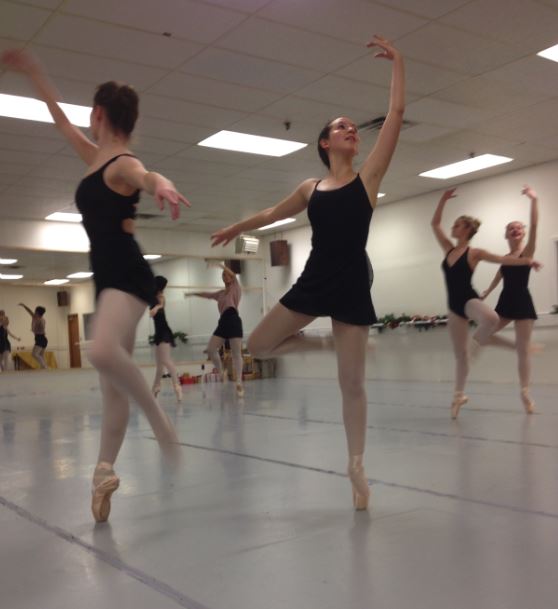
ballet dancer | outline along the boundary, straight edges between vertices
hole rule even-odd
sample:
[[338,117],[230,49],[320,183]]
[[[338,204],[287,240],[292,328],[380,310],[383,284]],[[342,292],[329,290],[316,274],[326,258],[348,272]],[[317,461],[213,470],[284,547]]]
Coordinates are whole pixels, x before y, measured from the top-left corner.
[[33,311],[23,303],[19,303],[30,315],[32,319],[31,330],[34,335],[34,345],[32,351],[32,355],[39,364],[40,368],[45,369],[49,368],[44,357],[48,341],[46,334],[46,321],[44,317],[46,310],[43,306],[37,306],[34,311]]
[[157,299],[158,303],[150,309],[150,315],[153,319],[155,328],[155,333],[154,340],[156,347],[156,372],[152,390],[155,397],[157,397],[161,388],[161,379],[165,368],[171,376],[173,387],[177,402],[182,402],[182,391],[175,365],[171,356],[171,348],[176,346],[173,333],[167,322],[165,312],[165,302],[164,290],[168,282],[166,278],[162,276],[156,276],[155,281],[157,293]]
[[111,495],[120,485],[113,468],[125,435],[129,414],[129,397],[133,398],[143,410],[164,453],[170,462],[177,462],[180,456],[177,435],[170,421],[154,397],[139,368],[132,359],[136,328],[147,306],[156,301],[156,288],[153,274],[134,237],[134,218],[140,192],[144,190],[154,197],[161,210],[168,201],[173,219],[178,218],[180,202],[190,205],[169,180],[159,174],[147,171],[142,163],[130,152],[129,142],[138,114],[138,96],[131,87],[113,82],[102,83],[96,90],[91,115],[91,140],[70,122],[58,104],[60,96],[36,60],[25,51],[11,50],[3,53],[2,60],[5,66],[21,72],[28,77],[40,97],[47,105],[57,127],[87,166],[87,172],[77,188],[76,199],[91,246],[90,257],[96,290],[96,310],[89,359],[99,372],[103,401],[103,415],[99,458],[94,472],[92,490],[92,513],[97,522],[107,521],[109,515]]
[[13,334],[9,329],[9,319],[6,315],[4,310],[0,310],[0,371],[7,371],[9,368],[9,360],[11,352],[11,344],[8,337],[14,338],[18,343],[21,339]]
[[481,224],[477,219],[464,215],[457,218],[451,229],[451,237],[456,240],[455,246],[447,236],[441,226],[443,211],[448,200],[456,197],[456,187],[445,191],[440,199],[431,222],[432,229],[445,255],[442,265],[448,296],[448,326],[453,346],[456,361],[454,394],[451,406],[451,417],[456,420],[460,409],[468,400],[463,391],[469,371],[468,333],[469,320],[474,320],[478,326],[473,338],[478,345],[487,345],[500,322],[498,314],[482,301],[471,285],[472,274],[480,261],[496,263],[501,265],[534,267],[536,271],[541,265],[529,257],[499,256],[482,249],[472,248],[468,245]]
[[365,247],[381,181],[388,168],[398,140],[404,114],[404,63],[401,55],[390,42],[378,35],[367,46],[381,49],[375,56],[393,61],[389,109],[376,143],[358,172],[353,167],[354,158],[358,154],[359,140],[358,129],[352,120],[343,116],[329,121],[318,136],[318,154],[329,171],[324,179],[307,179],[289,196],[278,204],[238,223],[218,231],[213,236],[213,245],[226,244],[243,232],[298,214],[306,209],[312,228],[312,248],[302,274],[294,285],[261,321],[248,339],[248,350],[256,357],[261,358],[304,349],[307,338],[297,333],[317,317],[331,317],[333,339],[338,365],[338,375],[343,405],[343,416],[349,456],[348,474],[352,484],[354,506],[357,510],[368,509],[370,491],[363,464],[366,433],[367,403],[365,384],[365,360],[370,325],[377,321],[370,293],[370,275]]
[[224,382],[227,377],[227,372],[223,368],[219,352],[227,339],[231,348],[233,368],[235,379],[236,393],[238,397],[244,397],[244,389],[242,379],[243,364],[242,349],[243,327],[238,308],[242,293],[241,287],[235,273],[223,264],[211,263],[207,266],[214,266],[222,269],[222,279],[226,288],[213,292],[198,292],[189,294],[185,296],[196,296],[216,300],[220,316],[217,327],[210,339],[206,351],[208,356]]
[[[530,266],[513,267],[509,266],[502,266],[497,272],[488,289],[481,294],[483,301],[495,288],[503,278],[503,289],[500,295],[495,309],[500,318],[496,331],[500,330],[513,321],[515,328],[515,340],[512,344],[517,353],[518,363],[518,373],[521,391],[521,399],[526,412],[531,415],[534,411],[535,404],[531,398],[529,392],[531,369],[531,338],[534,322],[537,318],[531,295],[528,288]],[[525,225],[519,221],[513,221],[507,224],[505,231],[505,236],[510,250],[508,255],[517,258],[532,258],[535,252],[538,220],[538,201],[536,192],[526,184],[521,193],[530,199],[530,223],[527,244],[524,244],[525,232]]]

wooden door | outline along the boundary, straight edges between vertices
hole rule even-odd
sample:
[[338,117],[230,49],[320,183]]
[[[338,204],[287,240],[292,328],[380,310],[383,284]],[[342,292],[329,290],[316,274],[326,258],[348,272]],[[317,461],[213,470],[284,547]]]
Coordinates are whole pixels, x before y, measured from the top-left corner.
[[69,343],[70,365],[71,368],[81,368],[81,358],[79,328],[78,314],[73,314],[68,316],[68,329]]

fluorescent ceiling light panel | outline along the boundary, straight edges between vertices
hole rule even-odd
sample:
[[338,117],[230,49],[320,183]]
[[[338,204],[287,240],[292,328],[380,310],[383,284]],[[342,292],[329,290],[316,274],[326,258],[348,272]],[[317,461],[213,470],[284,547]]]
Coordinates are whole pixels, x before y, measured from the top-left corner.
[[[45,103],[33,98],[3,94],[0,94],[0,116],[41,122],[52,123],[54,122]],[[71,104],[59,103],[60,108],[64,111],[71,123],[80,127],[89,127],[91,108],[89,107]]]
[[223,130],[215,134],[198,143],[201,146],[241,152],[277,157],[281,157],[306,147],[306,143],[297,142],[230,131]]
[[91,272],[77,272],[67,275],[68,280],[69,279],[84,279],[89,278],[94,274]]
[[293,218],[287,218],[285,219],[279,220],[273,223],[259,228],[258,230],[262,231],[265,230],[274,228],[287,224],[297,221]]
[[12,280],[19,279],[23,278],[23,275],[19,274],[1,274],[0,272],[0,279],[5,280]]
[[53,279],[44,282],[44,285],[60,285],[68,283],[70,281],[67,279]]
[[385,194],[387,193],[381,193],[380,191],[377,195],[377,198],[381,198],[387,195]]
[[558,62],[558,44],[541,51],[537,54],[537,55],[546,59],[548,59],[552,61]]
[[485,154],[477,157],[473,157],[465,160],[444,166],[419,174],[422,177],[426,177],[438,179],[446,179],[474,172],[484,169],[513,161],[513,158],[490,154]]
[[0,265],[9,265],[17,263],[18,261],[17,259],[9,258],[0,258]]
[[147,260],[156,260],[161,258],[162,256],[163,255],[155,254],[147,254],[142,257]]
[[54,212],[45,218],[45,220],[54,221],[65,222],[78,223],[82,221],[82,215],[78,213],[62,212]]

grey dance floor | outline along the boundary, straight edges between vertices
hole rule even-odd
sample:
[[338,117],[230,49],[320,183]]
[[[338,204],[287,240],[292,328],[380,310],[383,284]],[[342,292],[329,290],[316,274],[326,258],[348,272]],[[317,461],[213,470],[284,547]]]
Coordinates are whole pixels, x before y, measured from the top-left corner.
[[15,373],[0,375],[0,559],[0,606],[4,609],[169,609],[179,607],[197,609],[551,609],[557,606],[558,522],[558,412],[556,385],[535,387],[538,415],[524,416],[514,385],[471,384],[469,405],[464,407],[459,422],[449,420],[449,384],[369,382],[369,421],[366,462],[372,489],[372,507],[368,513],[352,511],[337,385],[333,380],[271,380],[248,382],[244,404],[235,399],[232,384],[188,387],[183,406],[177,409],[167,388],[161,400],[176,423],[183,443],[184,466],[176,476],[165,470],[145,419],[134,411],[116,472],[122,477],[109,524],[94,526],[89,511],[89,484],[99,440],[100,396],[93,372]]

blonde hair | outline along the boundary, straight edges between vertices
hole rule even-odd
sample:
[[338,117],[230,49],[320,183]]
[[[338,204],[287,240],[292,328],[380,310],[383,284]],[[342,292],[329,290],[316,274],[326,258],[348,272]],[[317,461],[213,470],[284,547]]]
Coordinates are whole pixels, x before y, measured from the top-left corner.
[[472,216],[462,215],[457,220],[465,223],[465,225],[469,230],[468,236],[468,240],[472,239],[472,238],[477,232],[482,222],[476,218],[470,217]]

